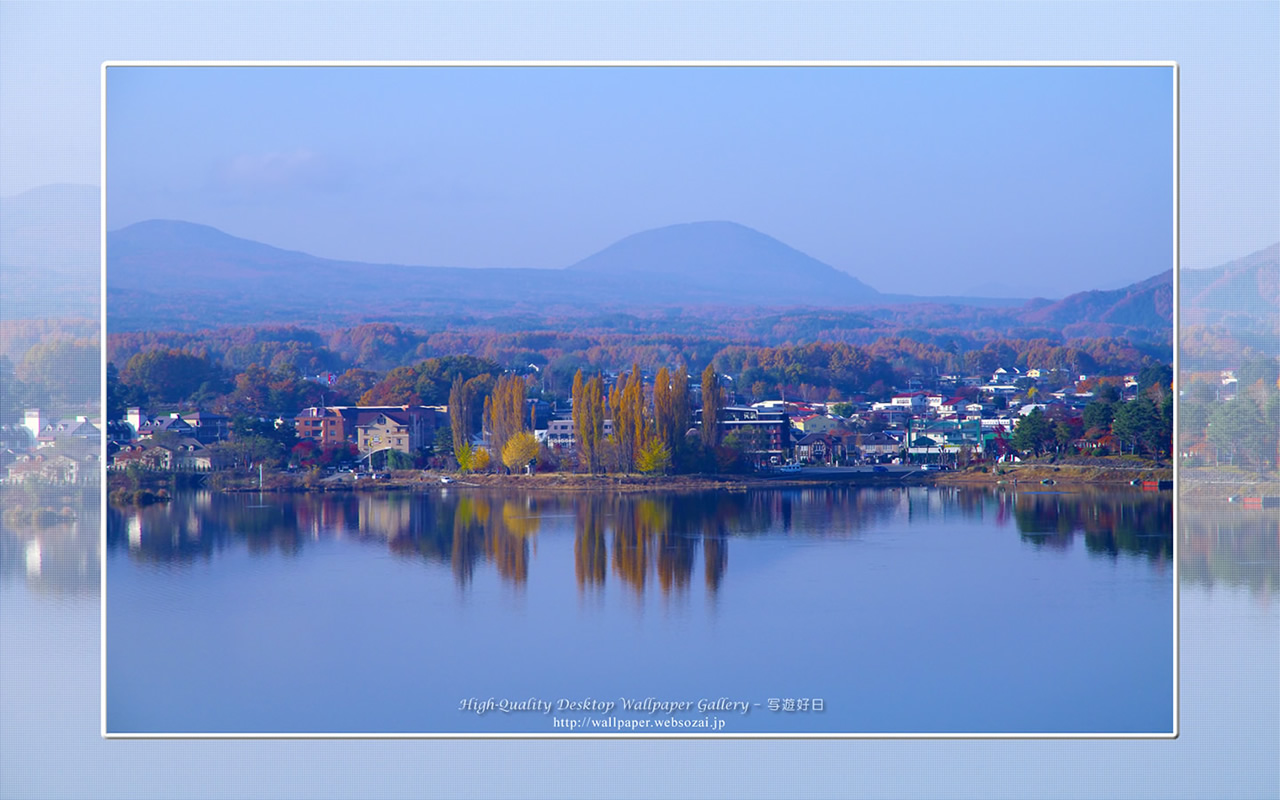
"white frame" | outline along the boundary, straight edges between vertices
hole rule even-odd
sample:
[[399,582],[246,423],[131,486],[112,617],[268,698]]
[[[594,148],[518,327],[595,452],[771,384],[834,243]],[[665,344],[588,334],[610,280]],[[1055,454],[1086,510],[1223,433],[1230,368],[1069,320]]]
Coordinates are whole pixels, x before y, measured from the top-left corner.
[[[1174,352],[1174,448],[1178,447],[1179,383],[1178,333],[1180,317],[1179,276],[1179,65],[1174,61],[999,61],[873,61],[727,60],[615,61],[607,60],[527,61],[480,60],[416,61],[254,61],[153,61],[109,60],[101,63],[100,217],[101,379],[101,408],[106,411],[106,180],[106,73],[113,67],[740,67],[1160,67],[1172,68],[1172,106],[1174,126],[1172,133],[1172,179],[1174,183],[1172,218],[1174,289],[1174,319],[1172,345]],[[106,461],[106,424],[102,425],[101,502],[100,569],[101,591],[100,620],[100,735],[106,739],[587,739],[883,739],[1178,739],[1180,723],[1179,690],[1181,686],[1178,542],[1178,458],[1172,457],[1174,468],[1174,569],[1171,576],[1174,583],[1174,631],[1172,652],[1174,684],[1172,731],[1168,733],[693,733],[231,733],[114,733],[106,730],[106,522],[108,515]]]

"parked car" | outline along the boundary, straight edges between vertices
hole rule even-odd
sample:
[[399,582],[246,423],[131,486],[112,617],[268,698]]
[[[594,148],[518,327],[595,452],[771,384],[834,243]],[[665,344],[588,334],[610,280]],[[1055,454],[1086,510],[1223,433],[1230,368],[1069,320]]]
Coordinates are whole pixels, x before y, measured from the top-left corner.
[[875,465],[872,470],[875,473],[887,473],[888,471],[887,467],[879,465]]

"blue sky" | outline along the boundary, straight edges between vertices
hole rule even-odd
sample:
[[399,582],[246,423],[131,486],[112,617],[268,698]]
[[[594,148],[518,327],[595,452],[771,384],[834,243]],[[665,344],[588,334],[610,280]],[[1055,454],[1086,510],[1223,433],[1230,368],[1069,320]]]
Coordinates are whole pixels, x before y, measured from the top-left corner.
[[329,257],[364,261],[453,266],[564,267],[630,234],[657,226],[701,220],[732,220],[770,234],[887,292],[1060,296],[1078,290],[1122,286],[1170,268],[1173,258],[1173,78],[1171,68],[1033,67],[499,67],[345,68],[113,67],[107,72],[108,229],[151,218],[187,219],[275,245]]

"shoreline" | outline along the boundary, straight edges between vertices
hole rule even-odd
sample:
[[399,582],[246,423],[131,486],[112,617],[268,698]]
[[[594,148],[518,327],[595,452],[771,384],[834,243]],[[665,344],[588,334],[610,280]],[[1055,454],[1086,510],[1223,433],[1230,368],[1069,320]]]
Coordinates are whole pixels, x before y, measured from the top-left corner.
[[[886,473],[813,467],[797,473],[660,475],[619,474],[537,473],[532,475],[468,474],[415,470],[393,471],[387,479],[333,475],[318,480],[312,475],[279,472],[268,476],[260,491],[274,493],[314,493],[382,491],[424,491],[430,489],[473,488],[563,492],[744,491],[750,489],[857,486],[874,487],[913,485],[969,486],[1018,486],[1047,483],[1071,487],[1127,488],[1134,481],[1172,481],[1173,468],[1151,464],[1129,466],[1032,463],[955,471],[898,470]],[[259,491],[257,476],[219,474],[212,490],[235,493]]]
[[[172,487],[194,488],[202,484],[210,490],[225,493],[317,494],[357,492],[424,492],[439,489],[590,493],[700,492],[715,491],[742,492],[759,489],[911,486],[984,487],[1031,491],[1080,491],[1090,489],[1145,490],[1132,481],[1172,481],[1173,467],[1151,464],[1115,465],[1050,463],[1046,462],[979,467],[957,472],[927,472],[916,470],[886,473],[836,472],[818,467],[795,473],[650,476],[617,474],[537,473],[533,475],[469,474],[415,470],[393,472],[389,479],[330,476],[318,481],[305,474],[281,472],[268,475],[260,491],[255,474],[207,473],[197,476],[150,472],[136,489],[126,485],[123,474],[109,473],[107,492],[110,505],[124,507],[169,501]],[[1212,468],[1182,468],[1175,488],[1177,500],[1199,506],[1254,508],[1260,500],[1269,511],[1280,501],[1280,476],[1242,473]],[[124,501],[119,489],[133,500],[140,493],[148,495],[144,503]]]

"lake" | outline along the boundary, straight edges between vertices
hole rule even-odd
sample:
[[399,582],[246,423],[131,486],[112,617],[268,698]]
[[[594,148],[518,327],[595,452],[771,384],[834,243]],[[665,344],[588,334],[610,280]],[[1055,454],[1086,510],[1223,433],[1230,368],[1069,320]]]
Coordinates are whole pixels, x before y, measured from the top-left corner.
[[720,733],[1168,733],[1173,730],[1174,660],[1172,492],[931,488],[818,488],[647,494],[505,492],[445,487],[424,493],[296,495],[185,493],[164,506],[107,510],[106,722],[109,733]]

